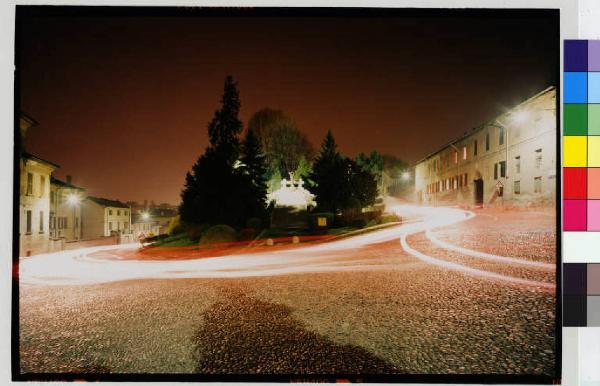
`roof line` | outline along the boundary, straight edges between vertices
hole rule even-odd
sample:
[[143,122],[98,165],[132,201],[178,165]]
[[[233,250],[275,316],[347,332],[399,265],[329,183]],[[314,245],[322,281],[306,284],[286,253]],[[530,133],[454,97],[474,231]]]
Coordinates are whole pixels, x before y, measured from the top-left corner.
[[[456,143],[469,136],[470,136],[488,126],[493,125],[496,120],[503,115],[507,113],[505,112],[483,123],[472,128],[466,132],[461,136],[447,143],[441,147],[415,162],[414,161],[413,167],[425,160],[429,158]],[[513,110],[519,106],[523,105],[544,94],[547,93],[556,88],[553,84],[545,89],[526,99],[519,103],[509,110]]]
[[27,152],[23,152],[21,158],[34,160],[38,162],[44,163],[55,167],[58,168],[61,166],[50,161],[48,161],[32,154]]

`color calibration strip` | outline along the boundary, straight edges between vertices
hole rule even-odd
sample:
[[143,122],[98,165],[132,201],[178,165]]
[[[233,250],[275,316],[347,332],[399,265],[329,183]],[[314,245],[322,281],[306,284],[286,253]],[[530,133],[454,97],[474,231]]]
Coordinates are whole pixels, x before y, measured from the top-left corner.
[[563,106],[563,262],[562,278],[563,300],[563,326],[570,327],[600,326],[600,264],[594,264],[600,255],[600,232],[600,211],[600,41],[576,40],[565,40],[564,47]]
[[568,327],[600,327],[600,264],[571,263],[563,265],[563,326]]
[[594,232],[600,231],[600,41],[576,40],[565,40],[564,52],[563,133],[563,228],[565,232],[575,231]]

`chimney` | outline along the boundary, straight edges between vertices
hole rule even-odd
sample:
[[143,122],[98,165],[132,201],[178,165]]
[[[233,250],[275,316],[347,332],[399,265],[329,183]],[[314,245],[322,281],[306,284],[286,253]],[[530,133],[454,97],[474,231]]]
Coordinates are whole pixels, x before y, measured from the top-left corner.
[[71,175],[67,175],[66,178],[66,182],[69,184],[73,183],[72,182],[72,177]]

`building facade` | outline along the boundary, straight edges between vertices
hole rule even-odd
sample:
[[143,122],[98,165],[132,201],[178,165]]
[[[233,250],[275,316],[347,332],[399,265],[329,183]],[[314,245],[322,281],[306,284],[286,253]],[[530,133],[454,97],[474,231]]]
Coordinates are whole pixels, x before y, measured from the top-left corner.
[[123,236],[132,234],[131,221],[131,210],[129,206],[120,201],[88,196],[82,203],[82,235],[84,239],[91,239],[116,235]]
[[59,166],[50,162],[27,153],[22,153],[20,161],[20,185],[19,220],[19,235],[20,243],[19,256],[26,256],[48,252],[50,247],[49,227],[50,207],[49,201],[51,174]]
[[63,239],[68,242],[82,239],[82,208],[81,206],[83,197],[84,189],[72,184],[70,176],[67,176],[67,181],[62,181],[51,176],[50,203],[50,216],[49,221],[50,237],[54,239]]
[[422,159],[415,165],[415,184],[416,200],[427,205],[461,205],[470,206],[493,205],[523,206],[530,205],[554,205],[556,197],[556,173],[557,163],[556,91],[555,87],[550,87],[526,100],[495,119],[469,131],[461,137]]

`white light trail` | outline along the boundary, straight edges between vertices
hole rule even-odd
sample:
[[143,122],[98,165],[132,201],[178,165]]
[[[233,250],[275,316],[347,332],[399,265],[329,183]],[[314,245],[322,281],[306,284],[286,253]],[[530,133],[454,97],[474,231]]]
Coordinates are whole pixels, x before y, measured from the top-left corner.
[[457,246],[443,241],[438,238],[428,229],[425,234],[428,239],[439,247],[466,255],[480,258],[490,260],[503,261],[508,263],[536,267],[549,270],[555,269],[557,265],[542,262],[527,260],[511,257],[501,256],[473,250]]
[[[474,213],[454,208],[432,207],[399,204],[389,200],[387,208],[407,219],[420,219],[369,233],[314,245],[281,250],[184,260],[120,260],[119,251],[139,248],[139,244],[113,245],[58,252],[24,258],[20,259],[20,283],[27,284],[62,285],[93,284],[136,279],[203,278],[265,276],[300,273],[362,270],[401,269],[415,265],[411,263],[401,265],[388,263],[382,264],[376,259],[358,259],[349,255],[349,251],[375,244],[399,239],[403,248],[420,261],[469,274],[521,284],[548,288],[554,285],[505,276],[476,269],[428,256],[411,248],[405,240],[408,235],[454,224],[472,218]],[[466,254],[481,254],[475,257],[492,258],[510,263],[521,263],[508,258],[465,249],[459,252]],[[449,244],[442,247],[453,251],[458,247]]]

